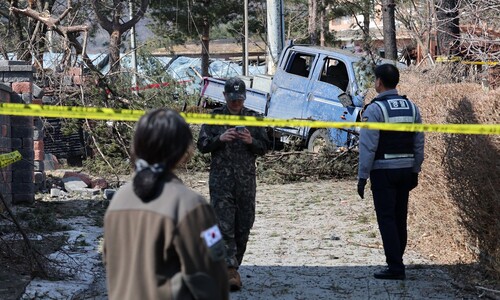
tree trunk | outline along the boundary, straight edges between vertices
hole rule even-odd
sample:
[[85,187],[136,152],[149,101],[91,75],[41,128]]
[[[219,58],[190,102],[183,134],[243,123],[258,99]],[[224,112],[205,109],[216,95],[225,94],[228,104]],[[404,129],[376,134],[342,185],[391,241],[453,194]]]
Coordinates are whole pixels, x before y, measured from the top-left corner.
[[108,12],[107,14],[102,6],[104,5],[103,1],[97,0],[92,0],[92,4],[100,26],[109,33],[110,37],[109,49],[110,65],[110,73],[113,74],[120,71],[120,50],[122,34],[129,30],[143,17],[149,5],[150,0],[141,0],[141,4],[139,9],[133,13],[133,16],[130,20],[123,23],[121,22],[124,15],[124,6],[121,0],[114,0],[113,2],[114,8],[110,17]]
[[202,67],[202,76],[209,76],[209,28],[210,30],[209,22],[208,18],[205,17],[203,20],[202,42],[201,69]]
[[460,42],[460,35],[458,11],[458,5],[457,0],[437,0],[436,7],[436,12],[438,24],[437,25],[437,52],[441,55],[456,55],[459,51],[458,47]]
[[35,41],[33,45],[35,58],[34,66],[39,70],[43,70],[44,67],[43,62],[44,62],[43,55],[46,50],[46,41],[45,37],[47,32],[47,29],[45,25],[41,22],[37,25],[38,29],[39,27],[38,32],[35,32],[33,37]]
[[319,19],[320,25],[320,36],[319,38],[320,42],[320,46],[324,47],[325,45],[325,32],[328,31],[329,27],[325,17],[326,13],[326,9],[325,0],[320,0],[320,9],[319,13],[320,15]]
[[318,43],[317,24],[316,19],[317,21],[317,0],[308,0],[308,8],[309,12],[308,25],[308,31],[311,45],[317,45]]
[[370,17],[371,5],[371,1],[369,0],[364,0],[363,3],[363,29],[362,27],[363,33],[363,50],[367,53],[371,53],[371,47],[372,47],[371,43],[370,28],[369,30],[370,24]]
[[120,60],[120,55],[121,37],[122,33],[118,30],[114,30],[111,34],[110,36],[109,53],[109,61],[110,69],[109,73],[113,75],[115,75],[119,72],[120,72],[121,67]]
[[[16,14],[10,15],[10,22],[12,27],[10,30],[16,37],[19,42],[19,46],[16,50],[16,56],[18,60],[31,61],[31,57],[29,54],[29,47],[28,38],[22,33],[25,33],[25,29],[22,23],[20,17]],[[13,0],[11,3],[11,7],[18,8],[19,6],[17,0]]]
[[382,6],[383,14],[383,30],[384,38],[385,58],[393,60],[397,59],[396,29],[395,26],[395,5],[394,0],[383,0],[383,8]]
[[430,1],[432,0],[428,0],[426,4],[426,20],[428,20],[427,24],[427,28],[425,38],[425,46],[422,50],[424,57],[428,57],[427,56],[431,51],[430,46],[431,48],[432,29],[433,25],[431,21],[434,15],[433,2]]

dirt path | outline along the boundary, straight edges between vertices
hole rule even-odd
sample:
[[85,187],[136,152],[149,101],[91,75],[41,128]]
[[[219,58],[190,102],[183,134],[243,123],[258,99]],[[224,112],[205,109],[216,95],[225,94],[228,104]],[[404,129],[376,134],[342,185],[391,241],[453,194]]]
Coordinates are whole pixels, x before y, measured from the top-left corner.
[[[356,194],[356,181],[340,181],[326,180],[324,181],[277,185],[259,184],[257,196],[256,221],[250,237],[247,252],[240,270],[244,286],[241,292],[231,293],[231,299],[425,299],[449,299],[472,298],[472,295],[464,295],[452,285],[452,281],[443,269],[424,259],[410,249],[406,252],[405,261],[408,267],[406,281],[375,280],[371,274],[384,266],[385,262],[371,196],[367,188],[368,198],[362,201]],[[186,179],[186,183],[208,197],[207,177],[201,177],[195,181]]]
[[[356,181],[340,181],[326,180],[314,183],[310,182],[280,185],[258,184],[256,221],[251,234],[247,252],[240,270],[244,286],[242,290],[231,294],[231,300],[251,299],[473,299],[476,295],[468,295],[455,287],[444,269],[421,257],[410,248],[405,255],[405,262],[407,266],[407,281],[393,281],[375,280],[371,274],[384,266],[384,257],[379,234],[374,215],[371,193],[365,201],[358,198],[355,191]],[[93,269],[94,277],[93,283],[77,294],[67,295],[66,299],[106,299],[105,278],[101,263],[96,263]],[[208,197],[208,173],[203,173],[180,174],[186,184]],[[33,290],[42,289],[39,282],[34,281],[30,286],[32,296]],[[24,299],[41,299],[26,296]]]

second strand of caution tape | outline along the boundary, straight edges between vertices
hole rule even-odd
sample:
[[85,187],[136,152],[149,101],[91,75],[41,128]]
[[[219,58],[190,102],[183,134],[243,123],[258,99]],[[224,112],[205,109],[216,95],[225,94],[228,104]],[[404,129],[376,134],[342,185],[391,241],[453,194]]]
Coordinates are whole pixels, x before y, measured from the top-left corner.
[[12,152],[4,154],[0,154],[0,168],[3,168],[9,165],[22,159],[22,156],[18,150]]

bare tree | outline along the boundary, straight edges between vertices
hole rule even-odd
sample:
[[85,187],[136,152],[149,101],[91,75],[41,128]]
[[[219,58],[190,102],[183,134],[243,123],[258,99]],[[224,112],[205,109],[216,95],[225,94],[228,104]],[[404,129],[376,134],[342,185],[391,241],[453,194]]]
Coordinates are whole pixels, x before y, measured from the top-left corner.
[[437,53],[443,55],[456,55],[459,51],[460,36],[459,19],[459,4],[458,0],[437,0],[436,5],[437,29]]
[[120,50],[122,35],[133,27],[144,15],[149,5],[150,1],[148,0],[140,0],[139,8],[134,12],[133,16],[129,21],[122,22],[126,15],[126,6],[124,1],[116,0],[106,1],[96,0],[92,0],[92,5],[96,14],[99,23],[102,28],[109,33],[110,37],[109,48],[109,54],[110,58],[109,62],[110,66],[110,73],[113,74],[120,70]]
[[349,16],[353,17],[355,22],[355,26],[361,30],[362,34],[362,46],[364,51],[372,56],[372,39],[370,31],[370,21],[374,14],[373,5],[373,0],[328,0],[331,10],[331,17]]
[[[201,60],[202,72],[202,76],[209,76],[209,60],[210,54],[209,50],[210,38],[210,24],[208,15],[203,17],[202,26],[202,43]],[[204,7],[208,10],[211,0],[202,0]]]
[[[85,52],[88,37],[89,25],[71,25],[67,26],[61,25],[62,20],[66,18],[72,10],[71,1],[68,0],[66,9],[57,17],[53,17],[48,10],[38,11],[33,9],[29,6],[23,9],[13,6],[11,6],[10,10],[17,15],[24,15],[35,21],[46,26],[47,30],[58,33],[63,39],[63,47],[65,54],[63,60],[63,65],[68,66],[72,49],[74,49],[77,55],[81,55],[84,61],[88,66],[90,68],[97,71],[92,62]],[[77,39],[79,33],[83,33],[83,46]]]
[[461,54],[471,59],[485,62],[490,61],[500,61],[500,2],[493,0],[485,0],[481,1],[469,0],[463,0],[460,2],[461,14],[461,24],[460,28],[461,32]]
[[[17,48],[17,55],[16,55],[19,60],[24,60],[28,61],[32,59],[31,58],[29,48],[28,37],[30,25],[26,26],[23,23],[19,15],[15,14],[3,14],[3,16],[9,20],[9,33],[13,33],[12,34],[15,40],[19,41],[19,45]],[[19,8],[19,0],[12,0],[9,7]]]
[[395,19],[399,21],[406,29],[408,33],[420,48],[424,58],[430,53],[430,43],[433,32],[433,20],[435,15],[434,8],[434,0],[411,0],[407,2],[401,2],[396,6],[395,15]]
[[287,30],[286,35],[286,40],[290,40],[292,39],[300,41],[309,41],[310,36],[308,26],[309,21],[308,16],[308,8],[307,4],[301,3],[293,3],[293,5],[288,4],[288,7],[286,4],[286,11],[285,26]]
[[[484,61],[494,61],[500,58],[500,16],[500,3],[495,0],[458,0],[453,3],[443,1],[435,2],[433,0],[413,0],[409,1],[401,1],[396,8],[396,19],[402,23],[422,50],[424,58],[429,52],[430,42],[433,36],[437,36],[438,48],[438,55],[453,55],[460,54],[473,60]],[[460,17],[457,15],[460,9]]]

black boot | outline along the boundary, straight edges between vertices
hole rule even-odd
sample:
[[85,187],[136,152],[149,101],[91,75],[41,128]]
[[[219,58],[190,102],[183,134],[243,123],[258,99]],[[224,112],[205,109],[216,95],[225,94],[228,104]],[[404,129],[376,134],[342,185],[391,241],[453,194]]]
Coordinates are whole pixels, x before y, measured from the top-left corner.
[[406,278],[404,270],[403,272],[394,272],[387,268],[387,269],[374,273],[374,277],[377,279],[399,280],[403,280]]

